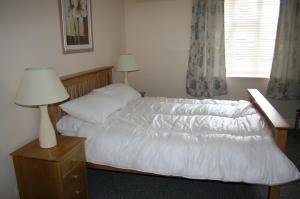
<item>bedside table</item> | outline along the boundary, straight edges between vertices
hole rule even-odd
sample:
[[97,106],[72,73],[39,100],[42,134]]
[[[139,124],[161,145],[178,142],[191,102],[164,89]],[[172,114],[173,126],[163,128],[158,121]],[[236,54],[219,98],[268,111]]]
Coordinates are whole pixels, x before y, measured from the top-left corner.
[[12,153],[19,191],[20,197],[22,199],[87,199],[87,182],[85,162],[85,157],[84,144],[85,138],[65,136],[57,136],[57,146],[47,149],[40,148],[38,140],[35,140]]
[[139,91],[139,92],[143,98],[144,97],[145,97],[146,92],[142,91]]

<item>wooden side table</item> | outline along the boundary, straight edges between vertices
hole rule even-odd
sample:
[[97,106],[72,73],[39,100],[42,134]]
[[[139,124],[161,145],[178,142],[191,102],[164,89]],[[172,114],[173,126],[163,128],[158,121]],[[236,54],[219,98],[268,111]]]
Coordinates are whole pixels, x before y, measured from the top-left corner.
[[58,145],[49,149],[44,149],[40,148],[38,140],[35,140],[12,153],[14,164],[19,190],[20,198],[25,199],[83,199],[88,198],[85,158],[84,144],[85,138],[65,136],[58,136],[57,139]]
[[145,97],[146,92],[142,91],[139,91],[139,92],[143,98],[144,97]]

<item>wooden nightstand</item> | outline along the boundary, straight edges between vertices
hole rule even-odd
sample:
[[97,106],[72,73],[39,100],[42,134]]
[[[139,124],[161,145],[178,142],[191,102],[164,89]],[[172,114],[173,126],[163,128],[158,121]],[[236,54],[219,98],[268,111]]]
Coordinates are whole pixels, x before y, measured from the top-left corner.
[[146,92],[142,91],[139,91],[139,92],[143,98],[144,97],[145,97]]
[[35,140],[12,153],[17,180],[21,199],[87,199],[87,182],[85,162],[84,138],[64,136],[58,136],[57,138],[58,146],[48,149],[44,149],[40,148],[38,140]]

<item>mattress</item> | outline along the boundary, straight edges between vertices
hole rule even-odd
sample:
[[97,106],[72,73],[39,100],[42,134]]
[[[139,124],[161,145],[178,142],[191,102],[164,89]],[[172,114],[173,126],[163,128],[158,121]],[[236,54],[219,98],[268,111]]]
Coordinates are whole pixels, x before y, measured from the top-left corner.
[[82,123],[76,135],[87,138],[86,145],[86,156],[88,162],[122,168],[170,176],[177,176],[192,179],[201,179],[216,180],[228,182],[240,182],[270,185],[276,185],[281,184],[299,179],[300,175],[296,167],[275,144],[270,130],[263,119],[248,101],[204,100],[162,98],[163,97],[153,98],[147,97],[132,101],[125,107],[109,116],[103,124]]

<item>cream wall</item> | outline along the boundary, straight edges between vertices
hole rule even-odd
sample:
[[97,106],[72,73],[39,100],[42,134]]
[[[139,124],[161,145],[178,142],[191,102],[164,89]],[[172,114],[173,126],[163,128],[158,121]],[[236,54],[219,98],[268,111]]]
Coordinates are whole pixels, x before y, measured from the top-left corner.
[[[191,18],[192,14],[192,0],[125,0],[125,21],[126,43],[126,51],[135,55],[141,71],[129,74],[129,82],[139,90],[145,90],[148,96],[188,97],[185,91],[185,84],[189,50]],[[246,88],[259,88],[264,94],[267,86],[268,79],[249,78],[228,78],[228,85],[229,91],[228,95],[219,97],[223,99],[247,99]],[[281,113],[293,123],[293,120],[296,108],[300,108],[300,101],[278,101],[272,100],[272,102]]]
[[37,137],[39,114],[38,110],[16,106],[13,101],[24,67],[45,67],[52,66],[61,75],[67,74],[99,66],[113,65],[118,55],[124,48],[124,7],[123,0],[92,0],[93,22],[94,48],[94,52],[72,54],[66,55],[62,54],[60,23],[57,0],[0,0],[0,90],[0,124],[1,128],[0,137],[0,198],[7,199],[17,198],[16,181],[12,161],[9,154],[17,148]]

